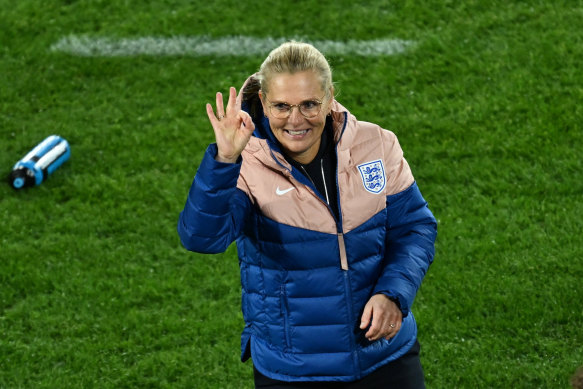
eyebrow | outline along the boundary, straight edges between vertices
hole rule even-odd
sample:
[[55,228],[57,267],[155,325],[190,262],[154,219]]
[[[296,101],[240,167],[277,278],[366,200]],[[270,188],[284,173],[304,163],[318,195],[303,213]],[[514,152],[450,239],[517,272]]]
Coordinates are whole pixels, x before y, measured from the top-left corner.
[[[281,100],[274,100],[268,99],[269,102],[273,104],[280,104],[295,105],[288,102]],[[303,100],[298,103],[299,104],[300,104],[308,102],[312,102],[316,101],[317,102],[321,102],[321,100],[317,98],[310,98]]]

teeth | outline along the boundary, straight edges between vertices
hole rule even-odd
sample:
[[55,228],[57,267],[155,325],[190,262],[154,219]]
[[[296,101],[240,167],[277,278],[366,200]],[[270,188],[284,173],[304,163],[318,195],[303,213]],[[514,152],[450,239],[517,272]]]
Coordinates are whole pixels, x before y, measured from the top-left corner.
[[302,130],[296,131],[288,130],[288,133],[291,135],[302,135],[306,133],[308,131],[306,130]]

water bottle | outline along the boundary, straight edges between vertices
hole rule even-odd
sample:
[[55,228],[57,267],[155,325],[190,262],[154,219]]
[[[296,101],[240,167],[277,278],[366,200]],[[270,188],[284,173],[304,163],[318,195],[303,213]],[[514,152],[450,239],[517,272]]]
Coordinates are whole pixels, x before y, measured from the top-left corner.
[[51,135],[36,146],[20,160],[15,164],[9,178],[11,186],[15,189],[20,189],[24,187],[38,186],[44,181],[60,166],[70,158],[70,148],[68,142],[59,136],[55,135]]

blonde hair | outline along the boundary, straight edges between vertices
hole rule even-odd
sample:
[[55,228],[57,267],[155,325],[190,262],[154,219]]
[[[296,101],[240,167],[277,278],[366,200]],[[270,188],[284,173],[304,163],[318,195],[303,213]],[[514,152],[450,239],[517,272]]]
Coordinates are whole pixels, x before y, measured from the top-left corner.
[[269,82],[274,75],[284,73],[288,73],[292,74],[305,71],[314,71],[320,79],[322,90],[326,92],[327,97],[332,90],[333,85],[332,78],[332,74],[330,66],[324,55],[313,46],[311,44],[293,41],[289,41],[272,50],[262,64],[258,72],[257,77],[259,81],[261,90],[267,93]]

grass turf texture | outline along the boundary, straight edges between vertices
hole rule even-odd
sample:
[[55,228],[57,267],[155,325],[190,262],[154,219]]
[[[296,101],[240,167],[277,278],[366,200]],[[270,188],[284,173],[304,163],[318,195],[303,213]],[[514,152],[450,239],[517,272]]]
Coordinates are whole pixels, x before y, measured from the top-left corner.
[[170,57],[82,58],[48,51],[52,43],[69,34],[116,37],[195,35],[305,36],[311,40],[397,38],[418,41],[416,48],[396,57],[331,57],[341,102],[361,119],[377,123],[396,132],[421,188],[439,222],[437,255],[414,304],[428,388],[562,388],[583,360],[582,249],[583,188],[581,170],[583,80],[579,67],[583,62],[582,1],[430,1],[298,3],[264,2],[249,7],[241,3],[172,1],[142,2],[0,0],[0,173],[2,177],[35,144],[54,132],[71,143],[72,159],[39,187],[17,192],[2,184],[0,191],[0,388],[102,387],[221,388],[252,388],[251,364],[239,364],[240,298],[237,260],[234,246],[222,255],[199,255],[182,250],[175,231],[177,216],[206,145],[214,139],[203,105],[214,100],[214,92],[241,85],[246,76],[257,69],[263,58]]

